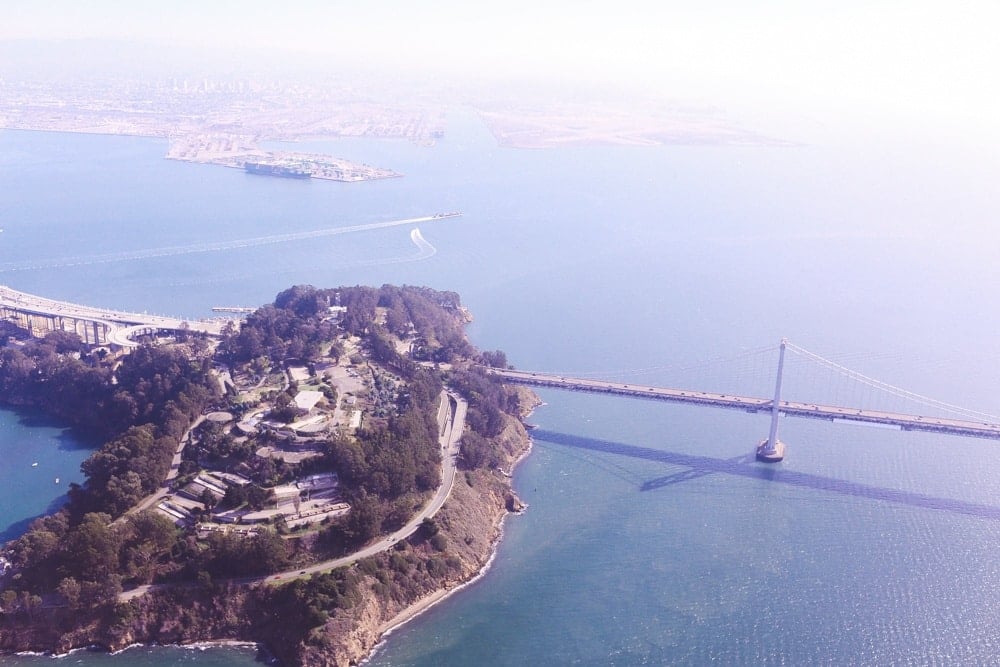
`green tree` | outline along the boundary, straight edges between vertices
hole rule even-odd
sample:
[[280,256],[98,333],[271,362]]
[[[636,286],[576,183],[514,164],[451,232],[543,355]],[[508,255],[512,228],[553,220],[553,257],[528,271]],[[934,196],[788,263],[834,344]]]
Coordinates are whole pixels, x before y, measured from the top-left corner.
[[118,556],[121,540],[119,534],[112,528],[110,515],[103,513],[87,513],[80,524],[71,529],[63,545],[62,568],[66,576],[71,576],[82,582],[97,582],[106,580],[118,573]]

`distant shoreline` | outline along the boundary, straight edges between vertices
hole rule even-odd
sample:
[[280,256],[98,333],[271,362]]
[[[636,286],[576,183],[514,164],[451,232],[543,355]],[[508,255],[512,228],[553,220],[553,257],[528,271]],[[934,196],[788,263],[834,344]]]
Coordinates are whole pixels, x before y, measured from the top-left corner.
[[[474,107],[474,113],[501,148],[521,150],[536,150],[560,148],[609,147],[725,146],[787,147],[799,145],[795,142],[765,135],[734,125],[719,117],[652,116],[636,117],[613,110],[595,109],[557,109],[547,112],[532,110],[498,112]],[[196,129],[181,132],[169,127],[151,125],[126,129],[109,124],[84,127],[52,126],[0,126],[0,130],[12,130],[117,136],[130,136],[176,140],[182,137],[196,137],[209,134]],[[255,132],[250,128],[241,128],[231,137],[253,137],[255,142],[272,142],[291,143],[312,140],[366,139],[377,140],[408,140],[419,146],[432,147],[445,132],[437,132],[430,139],[407,135],[389,135],[375,131],[352,133],[306,133],[300,136],[269,137]],[[196,163],[225,164],[210,158],[180,158],[167,155],[172,158]],[[343,180],[314,175],[314,179]],[[389,174],[377,178],[388,178],[401,174]]]
[[285,176],[281,170],[301,170],[308,175],[305,180],[321,180],[348,183],[362,182],[404,177],[402,173],[324,154],[301,153],[290,151],[262,151],[253,145],[234,150],[213,152],[205,149],[208,140],[200,136],[190,139],[186,145],[178,147],[178,140],[173,138],[167,133],[141,133],[94,129],[12,127],[0,126],[1,131],[61,133],[83,135],[156,139],[168,140],[168,148],[164,158],[175,161],[188,163],[221,166],[246,171],[248,163],[259,164],[273,168],[275,173],[267,173],[262,170],[253,173],[275,177]]

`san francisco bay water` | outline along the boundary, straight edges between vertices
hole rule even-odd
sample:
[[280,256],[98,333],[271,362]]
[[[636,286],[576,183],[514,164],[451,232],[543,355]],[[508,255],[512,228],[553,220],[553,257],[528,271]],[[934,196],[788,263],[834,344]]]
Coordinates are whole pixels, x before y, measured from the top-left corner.
[[[988,142],[878,128],[851,135],[813,131],[792,145],[764,147],[569,148],[529,152],[498,147],[473,114],[456,112],[445,139],[432,149],[393,141],[315,141],[306,147],[402,171],[403,179],[355,184],[293,181],[164,160],[165,143],[148,139],[7,131],[0,134],[0,283],[46,296],[118,308],[201,318],[215,305],[258,305],[291,284],[419,283],[459,292],[476,317],[469,332],[479,347],[504,349],[515,366],[562,372],[606,372],[628,381],[768,395],[777,353],[759,353],[752,368],[706,362],[775,345],[781,336],[882,380],[959,404],[997,414],[998,317],[991,294],[1000,277],[993,224],[1000,209],[992,183],[1000,153]],[[496,560],[487,576],[390,635],[372,665],[760,663],[855,664],[987,663],[996,661],[1000,624],[993,609],[1000,593],[1000,466],[995,443],[799,420],[782,421],[789,457],[777,468],[754,463],[749,453],[768,428],[766,416],[543,390],[532,452],[513,480],[529,511],[508,520]],[[0,527],[8,538],[59,500],[60,484],[77,481],[86,446],[52,425],[0,412],[3,492]],[[74,653],[80,664],[253,664],[253,649],[135,649],[117,656]],[[464,216],[417,225],[436,253],[430,258],[410,241],[410,226],[267,244],[263,238],[454,211]],[[851,401],[857,396],[791,364],[786,394]],[[0,665],[47,664],[48,658],[0,657]]]

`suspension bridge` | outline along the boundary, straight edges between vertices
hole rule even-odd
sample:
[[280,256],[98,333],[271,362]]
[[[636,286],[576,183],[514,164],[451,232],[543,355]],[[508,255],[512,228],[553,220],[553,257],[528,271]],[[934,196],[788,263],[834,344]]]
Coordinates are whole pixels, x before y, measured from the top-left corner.
[[[778,420],[781,415],[833,421],[875,424],[907,431],[919,431],[1000,440],[1000,418],[940,401],[879,381],[783,340],[780,345],[773,398],[682,389],[538,372],[504,369],[489,369],[490,374],[510,383],[553,388],[582,392],[600,393],[720,408],[736,409],[752,413],[768,412],[771,416],[769,434],[757,446],[757,459],[766,462],[778,462],[784,457],[784,444],[778,437]],[[782,384],[786,349],[864,386],[931,408],[925,414],[919,414],[800,401],[790,401],[782,398]],[[940,413],[949,413],[957,416],[944,416]]]

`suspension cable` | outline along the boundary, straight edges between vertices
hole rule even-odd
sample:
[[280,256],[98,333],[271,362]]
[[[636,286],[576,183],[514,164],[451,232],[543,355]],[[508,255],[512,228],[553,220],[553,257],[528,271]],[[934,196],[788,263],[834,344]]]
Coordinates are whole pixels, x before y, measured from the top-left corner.
[[966,417],[981,419],[985,418],[994,422],[1000,422],[1000,417],[991,414],[962,407],[907,390],[873,378],[843,366],[787,341],[786,348],[822,366],[846,376],[851,379],[901,398],[913,401],[926,406],[939,409]]
[[632,369],[608,371],[568,371],[564,372],[552,371],[546,371],[546,374],[566,377],[587,378],[591,377],[600,378],[609,378],[648,374],[662,371],[687,372],[737,360],[768,352],[773,352],[777,350],[777,346],[771,345],[741,352],[733,355],[721,356],[702,361],[697,361],[682,365],[662,365],[636,369]]

